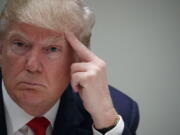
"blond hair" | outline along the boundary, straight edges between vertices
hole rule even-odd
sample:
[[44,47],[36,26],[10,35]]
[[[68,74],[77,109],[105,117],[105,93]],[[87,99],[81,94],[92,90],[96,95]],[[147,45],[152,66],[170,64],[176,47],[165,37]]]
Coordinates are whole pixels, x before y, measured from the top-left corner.
[[0,16],[0,35],[6,30],[9,25],[10,24],[14,22],[22,22],[35,25],[41,27],[57,31],[64,32],[69,30],[74,32],[82,42],[86,44],[88,46],[90,41],[91,31],[95,22],[95,18],[93,13],[85,4],[84,0],[8,0],[6,5]]

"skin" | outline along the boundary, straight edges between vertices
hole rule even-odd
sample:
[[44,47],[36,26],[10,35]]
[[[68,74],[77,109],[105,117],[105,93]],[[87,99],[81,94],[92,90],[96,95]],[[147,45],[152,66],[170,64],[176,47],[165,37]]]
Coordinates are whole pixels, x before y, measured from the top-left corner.
[[[3,79],[8,93],[13,100],[24,110],[31,115],[36,116],[42,115],[46,112],[55,104],[58,99],[62,94],[70,81],[70,67],[73,61],[72,53],[72,49],[68,46],[64,39],[64,35],[61,33],[59,33],[27,24],[23,23],[17,24],[11,26],[4,41],[3,42],[1,47],[0,61],[2,69]],[[61,40],[57,41],[57,36]],[[59,48],[56,50],[50,50],[55,48]]]
[[99,129],[111,126],[117,117],[117,114],[113,106],[111,98],[109,93],[106,72],[106,63],[98,57],[76,38],[74,34],[70,32],[65,33],[61,33],[23,23],[17,23],[10,27],[10,29],[5,39],[2,43],[0,55],[0,62],[2,69],[3,78],[7,91],[12,99],[24,110],[31,115],[36,116],[40,116],[49,110],[56,102],[70,82],[75,92],[79,92],[85,108],[91,115],[94,122],[94,126]]
[[71,83],[73,88],[75,92],[79,92],[81,98],[83,102],[83,104],[87,111],[90,113],[93,120],[94,124],[97,129],[101,129],[107,127],[114,124],[115,119],[117,119],[117,115],[118,115],[113,106],[111,98],[109,92],[108,88],[108,84],[106,72],[106,63],[92,52],[88,49],[77,39],[73,33],[68,32],[67,34],[66,32],[66,38],[69,43],[73,49],[75,53],[75,55],[78,59],[78,61],[74,62],[71,66]]

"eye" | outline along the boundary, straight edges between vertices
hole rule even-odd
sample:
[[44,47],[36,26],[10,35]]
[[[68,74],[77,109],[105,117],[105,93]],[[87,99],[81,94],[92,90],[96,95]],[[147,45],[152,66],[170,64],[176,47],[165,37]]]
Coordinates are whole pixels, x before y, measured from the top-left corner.
[[12,43],[11,47],[12,51],[16,53],[17,54],[21,55],[25,53],[31,48],[30,45],[25,42],[19,40],[16,40],[12,41],[11,45]]
[[61,51],[60,47],[56,46],[50,46],[46,48],[46,51],[49,53],[57,53]]
[[14,40],[13,45],[17,46],[15,47],[24,48],[28,46],[23,42],[19,41],[15,41]]
[[45,51],[48,57],[49,58],[53,59],[58,58],[60,57],[62,53],[62,49],[61,46],[56,45],[58,46],[54,45],[50,45],[52,46],[47,46],[49,47],[45,48]]
[[58,48],[56,47],[50,47],[50,51],[53,52],[57,52],[58,50]]

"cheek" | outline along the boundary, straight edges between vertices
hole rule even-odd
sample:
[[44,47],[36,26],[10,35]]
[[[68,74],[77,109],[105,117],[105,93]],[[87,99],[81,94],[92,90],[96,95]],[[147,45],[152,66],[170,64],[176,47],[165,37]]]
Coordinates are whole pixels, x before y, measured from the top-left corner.
[[15,60],[13,56],[7,49],[8,48],[4,48],[2,51],[2,60],[1,65],[2,63],[2,68],[3,72],[5,70],[10,70],[11,72],[10,68],[11,69]]
[[2,69],[7,70],[9,71],[7,72],[12,72],[17,70],[21,68],[16,68],[21,66],[19,65],[22,65],[23,59],[14,54],[11,50],[4,49],[2,55],[2,64],[1,62],[2,66]]
[[61,57],[63,58],[59,59],[59,61],[48,65],[52,65],[48,67],[47,72],[49,71],[49,77],[48,77],[51,84],[52,85],[56,87],[55,89],[60,88],[61,90],[65,89],[68,84],[69,84],[70,80],[70,73],[71,73],[70,69],[72,62],[72,61],[71,57]]
[[53,63],[48,65],[52,65],[48,68],[51,68],[48,70],[50,70],[55,73],[52,74],[55,74],[56,77],[61,78],[66,78],[68,74],[70,77],[70,69],[72,62],[73,64],[73,60],[72,51],[68,48],[66,48],[59,59],[53,62],[51,62]]
[[63,61],[53,66],[51,66],[49,70],[51,71],[50,75],[53,75],[54,80],[61,80],[62,81],[68,79],[66,78],[70,78],[70,69],[71,63],[65,62],[64,63]]
[[13,94],[11,93],[13,93],[12,89],[16,88],[15,87],[16,82],[18,73],[19,73],[20,68],[19,64],[20,65],[17,61],[18,61],[18,58],[9,51],[5,48],[1,51],[3,51],[2,56],[1,67],[3,79],[6,87],[9,91],[9,93]]
[[2,55],[1,68],[4,81],[5,81],[9,84],[7,85],[14,86],[17,79],[18,75],[19,74],[23,67],[23,63],[22,60],[23,62],[22,58],[19,58],[19,57],[15,55],[10,51],[5,48],[4,47]]
[[49,68],[50,71],[48,75],[49,75],[48,78],[48,83],[49,88],[48,88],[50,92],[49,95],[50,95],[54,96],[58,98],[63,93],[67,86],[70,82],[70,71],[69,64],[64,64],[66,63],[62,64],[62,62],[60,65],[56,65],[56,67],[52,68],[54,67]]

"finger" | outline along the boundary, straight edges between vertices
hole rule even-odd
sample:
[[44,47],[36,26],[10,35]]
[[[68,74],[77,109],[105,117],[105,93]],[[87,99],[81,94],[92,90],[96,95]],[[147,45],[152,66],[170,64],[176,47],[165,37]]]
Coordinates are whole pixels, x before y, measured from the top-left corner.
[[86,72],[91,69],[91,70],[95,68],[93,64],[89,63],[73,63],[71,66],[71,74],[78,72]]
[[66,32],[65,35],[66,38],[70,45],[79,57],[81,59],[79,60],[86,61],[91,61],[95,59],[96,59],[96,55],[92,52],[83,44],[76,38],[74,34],[70,32]]
[[74,92],[77,92],[83,89],[84,85],[83,87],[84,80],[83,82],[84,79],[87,75],[86,76],[87,72],[78,72],[71,75],[71,84],[73,88]]

